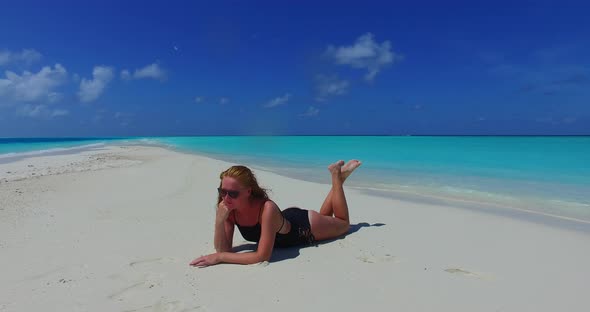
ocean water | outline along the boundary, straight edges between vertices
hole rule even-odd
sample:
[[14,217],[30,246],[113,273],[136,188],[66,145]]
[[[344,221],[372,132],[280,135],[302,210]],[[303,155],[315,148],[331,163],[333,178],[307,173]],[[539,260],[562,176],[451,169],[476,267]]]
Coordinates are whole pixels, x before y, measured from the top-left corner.
[[96,144],[143,144],[156,145],[184,152],[194,153],[274,172],[299,179],[323,183],[330,183],[327,165],[337,160],[360,159],[364,164],[347,180],[346,185],[374,194],[399,198],[478,206],[483,204],[501,209],[513,209],[522,212],[590,223],[590,137],[520,137],[466,136],[462,137],[392,136],[282,136],[278,137],[230,136],[210,136],[206,137],[147,137],[110,140],[91,139],[86,141],[38,142],[6,142],[0,138],[0,161],[5,153],[10,153],[14,157],[21,153],[40,153],[39,149],[65,149]]

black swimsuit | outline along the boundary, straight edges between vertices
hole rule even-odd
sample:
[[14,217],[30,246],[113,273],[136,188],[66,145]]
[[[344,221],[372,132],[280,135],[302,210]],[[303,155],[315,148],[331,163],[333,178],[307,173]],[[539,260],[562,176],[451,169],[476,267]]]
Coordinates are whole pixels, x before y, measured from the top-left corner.
[[[279,233],[280,229],[276,232],[274,247],[290,247],[300,245],[310,245],[314,244],[315,240],[311,231],[307,210],[295,207],[291,207],[281,212],[283,219],[283,227],[285,218],[291,223],[291,230],[287,233],[283,234]],[[248,241],[257,242],[260,240],[261,234],[261,228],[260,221],[255,225],[251,226],[242,226],[238,224],[236,219],[235,223],[243,237]],[[260,219],[260,214],[258,218]]]

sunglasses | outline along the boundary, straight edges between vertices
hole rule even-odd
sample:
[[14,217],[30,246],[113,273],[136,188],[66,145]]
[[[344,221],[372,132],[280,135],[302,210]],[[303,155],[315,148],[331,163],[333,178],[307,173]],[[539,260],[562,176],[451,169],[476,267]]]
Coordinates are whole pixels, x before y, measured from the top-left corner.
[[229,195],[230,198],[235,199],[239,197],[240,191],[238,190],[229,190],[221,188],[217,188],[218,192],[221,198],[223,198],[227,195]]

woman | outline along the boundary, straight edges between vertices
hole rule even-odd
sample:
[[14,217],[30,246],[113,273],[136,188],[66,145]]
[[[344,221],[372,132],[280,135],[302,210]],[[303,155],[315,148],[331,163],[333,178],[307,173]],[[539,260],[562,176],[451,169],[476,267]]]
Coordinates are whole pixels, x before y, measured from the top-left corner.
[[[362,163],[357,160],[352,160],[345,164],[342,160],[328,166],[332,179],[332,187],[323,203],[319,212],[292,207],[281,212],[279,208],[268,196],[265,190],[261,188],[251,170],[243,166],[233,166],[220,174],[221,183],[218,189],[218,195],[214,239],[215,253],[197,258],[189,264],[193,266],[204,267],[221,263],[252,264],[269,260],[274,247],[287,247],[299,245],[309,245],[315,242],[335,238],[342,235],[348,231],[350,225],[348,208],[343,189],[344,180]],[[232,252],[232,243],[235,224],[246,240],[258,242],[258,247],[255,252],[241,253]]]

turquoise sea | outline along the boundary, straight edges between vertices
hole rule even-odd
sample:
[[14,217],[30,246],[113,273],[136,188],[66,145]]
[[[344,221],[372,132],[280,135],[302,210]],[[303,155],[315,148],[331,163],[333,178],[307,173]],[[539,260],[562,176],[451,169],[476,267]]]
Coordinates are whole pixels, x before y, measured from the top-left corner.
[[590,223],[590,137],[584,136],[400,136],[208,136],[204,137],[154,137],[63,139],[0,139],[0,163],[40,154],[74,153],[82,149],[99,147],[106,144],[134,144],[162,146],[179,151],[198,154],[270,171],[295,178],[328,184],[330,179],[326,168],[328,164],[337,160],[359,159],[364,163],[345,184],[376,195],[406,199],[460,205],[467,208],[487,206],[525,214],[543,215],[559,219],[572,219],[577,222]]

